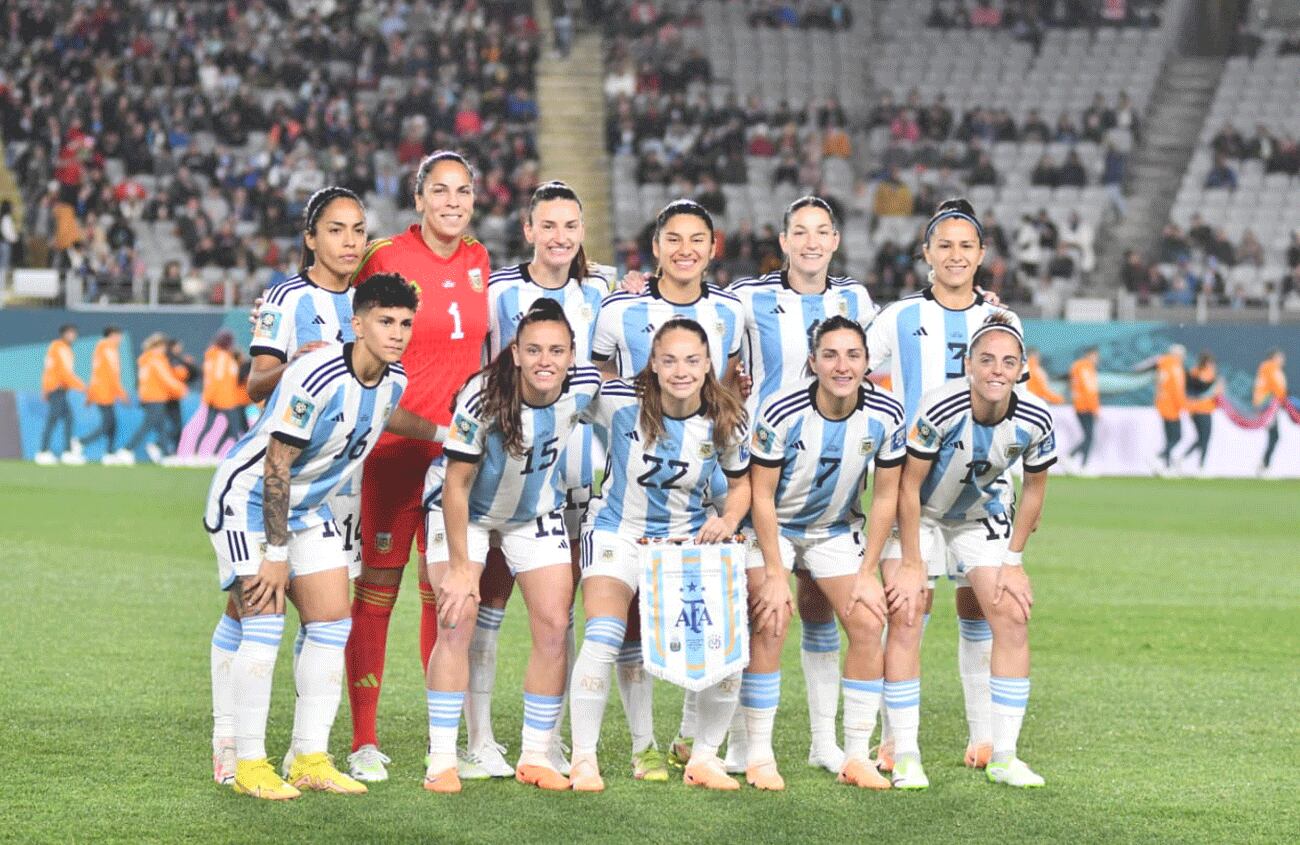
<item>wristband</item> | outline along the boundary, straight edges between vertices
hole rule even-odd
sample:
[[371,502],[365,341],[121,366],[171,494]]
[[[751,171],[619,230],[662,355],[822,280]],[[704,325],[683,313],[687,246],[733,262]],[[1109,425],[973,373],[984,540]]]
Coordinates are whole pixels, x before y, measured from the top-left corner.
[[1023,556],[1023,551],[1012,551],[1008,549],[1004,556],[1004,562],[1012,565],[1023,566],[1022,558]]
[[266,561],[277,563],[287,562],[288,558],[288,550],[287,545],[273,545],[267,544],[264,549],[263,556]]

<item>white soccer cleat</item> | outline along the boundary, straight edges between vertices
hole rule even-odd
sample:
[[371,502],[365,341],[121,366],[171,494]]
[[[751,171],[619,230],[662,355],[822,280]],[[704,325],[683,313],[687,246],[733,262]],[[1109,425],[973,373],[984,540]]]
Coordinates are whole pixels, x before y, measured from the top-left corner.
[[69,450],[64,452],[60,457],[60,462],[65,465],[71,465],[78,466],[86,464],[85,456],[78,451]]
[[75,437],[71,437],[69,443],[68,451],[78,456],[84,456],[84,449],[80,440]]
[[822,768],[834,774],[838,774],[842,770],[845,760],[845,753],[837,744],[831,743],[821,743],[810,746],[808,761],[809,766]]
[[547,758],[551,767],[566,777],[570,774],[571,768],[569,760],[570,750],[557,735],[553,735],[547,753]]
[[58,464],[58,458],[51,452],[46,450],[37,453],[34,457],[34,462],[39,465],[48,466]]
[[999,783],[1018,788],[1037,788],[1045,786],[1045,780],[1033,771],[1020,758],[1015,758],[1005,762],[990,762],[985,769],[988,780],[993,783]]
[[130,450],[125,448],[121,448],[114,453],[114,463],[120,465],[135,465],[135,454]]
[[222,785],[232,785],[236,774],[237,762],[236,748],[232,741],[214,745],[212,757],[214,783]]
[[163,459],[163,454],[160,448],[155,443],[147,443],[144,448],[151,461],[155,463],[161,463]]
[[382,782],[388,779],[386,764],[391,762],[390,758],[384,754],[373,744],[367,744],[362,746],[348,756],[349,774],[356,780],[367,782]]
[[479,780],[493,778],[514,777],[516,769],[505,760],[506,746],[490,741],[476,748],[463,751],[458,754],[457,772],[462,780]]
[[895,760],[895,764],[891,776],[892,785],[895,789],[910,790],[921,790],[929,788],[929,782],[918,755],[907,755],[899,755]]

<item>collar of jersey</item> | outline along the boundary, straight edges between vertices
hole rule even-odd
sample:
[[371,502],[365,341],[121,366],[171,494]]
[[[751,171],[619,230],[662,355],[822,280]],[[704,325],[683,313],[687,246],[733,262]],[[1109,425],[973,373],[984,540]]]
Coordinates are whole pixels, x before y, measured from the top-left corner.
[[817,414],[825,420],[829,422],[842,422],[848,419],[857,409],[862,407],[865,401],[865,395],[869,381],[859,387],[858,396],[858,401],[855,407],[846,417],[834,418],[825,415],[820,409],[817,404],[816,397],[819,381],[815,376],[809,386],[808,391],[812,407]]
[[[560,391],[555,400],[545,405],[534,405],[523,399],[521,394],[520,400],[521,404],[526,407],[532,409],[544,409],[552,407],[565,395],[569,392],[572,375],[575,367],[571,366],[567,372]],[[520,377],[522,380],[522,373]]]
[[351,355],[354,346],[354,342],[344,342],[342,355],[346,368],[353,379],[365,389],[374,389],[380,385],[389,372],[390,367],[386,364],[377,381],[373,385],[369,385],[364,382],[354,370]]
[[352,289],[351,285],[340,291],[335,291],[324,288],[312,280],[305,269],[286,281],[285,284],[291,283],[296,278],[300,279],[310,286],[332,296],[347,296],[352,293]]
[[[1001,419],[995,420],[992,424],[988,424],[981,422],[974,417],[973,402],[971,409],[971,419],[975,424],[990,428],[1000,424],[1004,422],[1012,417],[1018,405],[1018,398],[1016,393],[1013,388],[1010,395],[1010,399],[1006,413]],[[971,387],[973,397],[973,386],[972,389]]]
[[557,291],[562,290],[566,287],[572,279],[566,280],[565,284],[559,288],[549,288],[542,285],[534,279],[528,269],[528,262],[523,262],[518,265],[518,271],[525,283],[532,285],[543,291]]
[[958,309],[952,309],[945,306],[938,302],[933,293],[933,285],[928,285],[923,289],[922,294],[924,298],[935,303],[946,310],[957,312],[968,310],[976,305],[985,304],[985,299],[979,290],[973,290],[974,298],[972,303],[964,308]]
[[787,290],[800,296],[822,296],[830,290],[830,279],[828,274],[823,290],[815,293],[806,293],[794,290],[789,281],[788,269],[779,270],[779,276],[782,287]]
[[652,297],[667,302],[671,305],[685,307],[692,305],[709,296],[709,290],[710,286],[707,280],[701,279],[702,294],[694,300],[688,303],[677,303],[666,300],[661,294],[659,290],[659,277],[656,275],[651,277],[647,290]]

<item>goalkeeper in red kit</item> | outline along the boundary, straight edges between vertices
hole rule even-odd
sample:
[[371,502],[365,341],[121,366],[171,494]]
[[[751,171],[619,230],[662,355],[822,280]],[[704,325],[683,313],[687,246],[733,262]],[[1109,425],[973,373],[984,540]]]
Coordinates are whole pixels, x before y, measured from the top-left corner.
[[[353,282],[357,284],[375,273],[398,273],[419,288],[420,300],[411,341],[401,361],[410,381],[401,406],[442,426],[450,423],[450,402],[466,379],[480,368],[488,323],[486,284],[489,276],[489,256],[485,247],[467,234],[474,208],[474,173],[467,160],[455,152],[441,151],[424,158],[417,172],[413,194],[420,221],[397,236],[370,243]],[[420,644],[421,667],[426,666],[437,635],[436,603],[428,582],[422,499],[425,471],[441,450],[440,445],[384,433],[364,464],[361,488],[362,574],[356,579],[352,610],[352,632],[345,650],[353,729],[349,767],[352,777],[369,782],[387,780],[386,757],[379,749],[376,714],[384,669],[389,622],[413,539],[418,544],[421,609]]]

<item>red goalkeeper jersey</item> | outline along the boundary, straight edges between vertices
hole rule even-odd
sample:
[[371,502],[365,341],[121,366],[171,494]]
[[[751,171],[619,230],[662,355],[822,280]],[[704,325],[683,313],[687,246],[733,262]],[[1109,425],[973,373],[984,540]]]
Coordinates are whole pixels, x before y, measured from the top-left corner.
[[371,242],[354,277],[354,285],[377,273],[396,273],[417,285],[420,301],[414,321],[412,339],[401,361],[410,383],[399,405],[437,424],[450,423],[450,402],[467,378],[481,367],[488,321],[486,285],[490,272],[487,248],[472,237],[464,236],[454,253],[446,259],[436,254],[425,244],[418,223],[395,237]]

